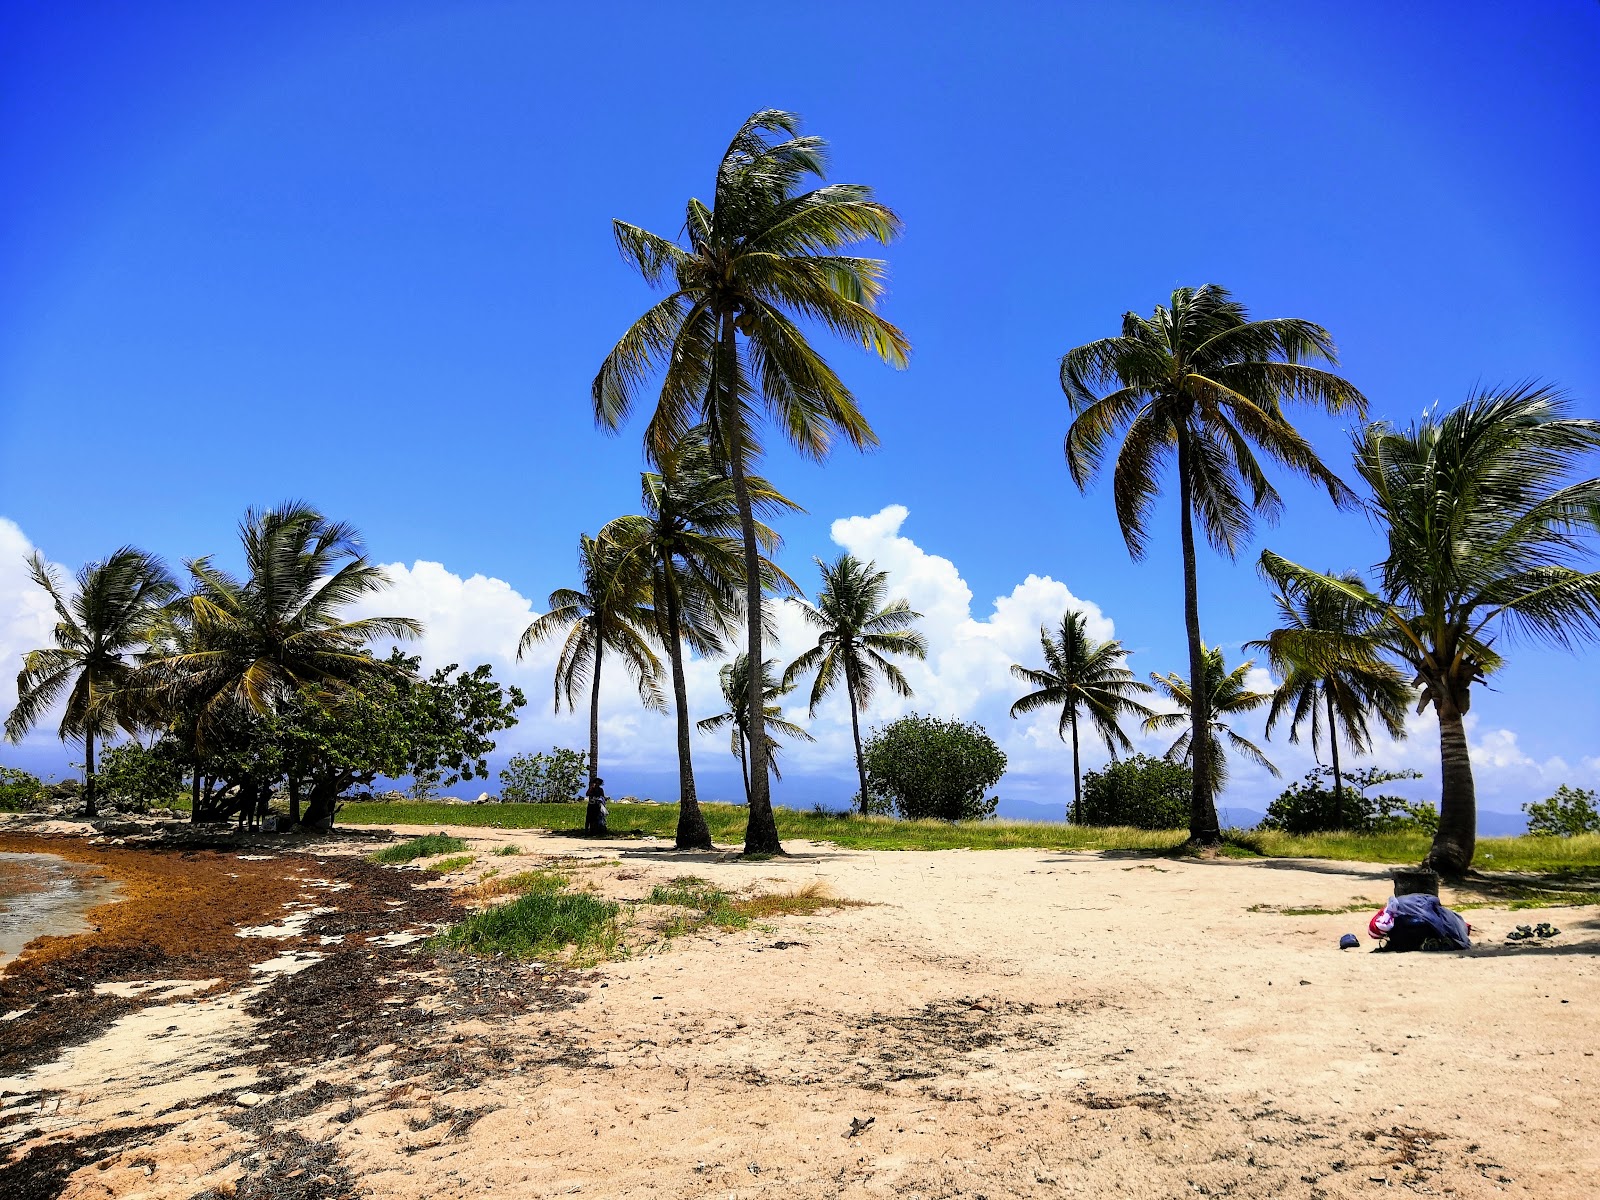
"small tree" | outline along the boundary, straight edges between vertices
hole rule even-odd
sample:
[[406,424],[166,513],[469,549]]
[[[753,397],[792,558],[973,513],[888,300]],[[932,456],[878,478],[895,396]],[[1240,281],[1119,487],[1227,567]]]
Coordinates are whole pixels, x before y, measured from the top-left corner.
[[1080,823],[1096,826],[1128,826],[1152,830],[1178,829],[1189,821],[1192,799],[1192,770],[1187,764],[1143,754],[1137,754],[1124,760],[1111,762],[1101,770],[1089,772],[1085,778]]
[[575,803],[582,799],[588,770],[587,757],[582,751],[556,747],[548,753],[514,755],[500,774],[500,800],[505,803]]
[[135,740],[110,747],[102,756],[96,778],[101,797],[119,808],[143,811],[154,805],[169,806],[182,788],[184,771],[171,743],[158,743],[149,749]]
[[980,724],[912,714],[873,732],[863,751],[869,792],[891,800],[900,816],[910,819],[979,820],[993,816],[999,799],[984,795],[1004,774],[1007,757]]
[[[1260,828],[1298,834],[1345,830],[1364,832],[1410,830],[1433,831],[1439,815],[1434,807],[1389,794],[1369,795],[1370,789],[1397,781],[1422,778],[1422,773],[1414,770],[1387,771],[1374,767],[1336,773],[1330,765],[1315,768],[1283,791],[1271,804]],[[1341,793],[1336,786],[1340,779],[1349,789]]]
[[0,811],[20,811],[26,809],[43,792],[43,784],[36,776],[16,768],[0,766]]
[[1528,834],[1542,836],[1574,836],[1579,834],[1600,832],[1600,811],[1595,790],[1560,785],[1554,795],[1542,801],[1522,804],[1521,808],[1528,816]]

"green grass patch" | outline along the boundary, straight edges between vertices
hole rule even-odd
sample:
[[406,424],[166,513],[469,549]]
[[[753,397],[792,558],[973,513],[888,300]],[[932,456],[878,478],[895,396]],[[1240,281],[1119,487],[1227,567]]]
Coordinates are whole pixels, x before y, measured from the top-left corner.
[[434,938],[435,944],[475,954],[498,955],[520,959],[564,958],[576,965],[588,965],[619,954],[621,939],[618,905],[586,893],[566,891],[562,886],[538,886],[512,901],[476,913]]
[[384,864],[399,864],[412,862],[416,859],[460,852],[466,850],[466,843],[461,838],[441,833],[421,836],[382,849],[368,856],[371,861]]
[[568,879],[556,870],[537,869],[504,876],[487,875],[465,893],[475,899],[488,899],[509,895],[520,895],[536,891],[561,891],[568,885]]
[[732,896],[704,880],[692,875],[673,879],[668,885],[657,885],[645,900],[647,904],[687,909],[692,914],[673,918],[663,932],[669,937],[691,932],[709,926],[726,929],[744,929],[749,923],[749,918],[740,912]]
[[443,875],[451,873],[472,865],[476,860],[476,855],[468,854],[453,856],[430,864],[425,868],[427,871]]
[[[848,848],[915,851],[921,850],[1033,848],[1042,850],[1182,853],[1187,840],[1185,831],[1152,831],[1005,820],[952,823],[827,814],[778,808],[775,812],[781,838],[828,842]],[[446,805],[398,802],[344,805],[339,818],[351,824],[381,825],[402,823],[536,829],[581,835],[585,806],[553,804]],[[1337,833],[1294,835],[1265,831],[1230,831],[1220,853],[1228,857],[1294,857],[1401,864],[1417,864],[1427,854],[1430,838],[1422,833]],[[1474,865],[1479,871],[1554,874],[1576,880],[1600,877],[1600,833],[1570,837],[1516,837],[1480,839]],[[650,836],[669,842],[676,832],[677,805],[616,805],[610,811],[612,834],[623,839]],[[701,806],[714,840],[724,845],[742,843],[747,815],[744,806],[710,803]]]
[[520,846],[507,844],[497,849],[492,854],[502,857],[523,855],[524,851]]

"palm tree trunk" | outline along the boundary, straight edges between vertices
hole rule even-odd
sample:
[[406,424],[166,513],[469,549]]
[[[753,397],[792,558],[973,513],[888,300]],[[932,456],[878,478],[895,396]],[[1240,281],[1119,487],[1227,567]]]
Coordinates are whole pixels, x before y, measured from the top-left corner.
[[861,814],[864,816],[869,814],[869,794],[860,734],[855,688],[847,670],[847,690],[850,708],[856,760],[860,786]]
[[1190,827],[1190,839],[1203,845],[1218,845],[1222,841],[1213,793],[1210,733],[1210,698],[1205,685],[1204,648],[1201,638],[1198,610],[1197,568],[1192,517],[1192,485],[1189,461],[1190,451],[1187,432],[1180,430],[1177,440],[1181,519],[1181,536],[1184,582],[1185,619],[1190,665],[1191,719],[1191,750],[1193,770]]
[[197,823],[201,820],[202,810],[202,780],[198,760],[194,766],[191,783],[191,823]]
[[693,773],[690,723],[683,658],[679,607],[675,579],[669,562],[665,569],[665,591],[668,653],[672,672],[676,714],[680,793],[680,807],[675,842],[677,849],[711,849],[712,845],[708,827],[698,803]]
[[[763,692],[763,621],[761,561],[745,468],[743,440],[728,445],[728,459],[740,520],[744,554],[748,672],[747,711],[752,715],[747,734],[749,745],[749,786],[747,826],[744,849],[745,854],[783,855],[771,802],[769,768],[769,751],[764,719],[765,699]],[[720,402],[728,418],[723,425],[724,437],[740,437],[735,426],[737,398],[733,391],[736,358],[735,331],[731,315],[725,313],[722,320],[719,384],[723,394]]]
[[1081,822],[1081,773],[1079,748],[1078,713],[1075,705],[1070,714],[1072,737],[1074,791],[1072,809],[1068,819],[1070,823],[1077,824]]
[[1345,816],[1344,793],[1335,720],[1335,708],[1332,692],[1325,692],[1326,705],[1328,713],[1331,767],[1333,772],[1334,786],[1334,799],[1333,828],[1337,830],[1345,828]]
[[747,808],[750,802],[750,780],[746,750],[747,740],[741,731],[739,742],[739,758]]
[[1424,864],[1443,874],[1459,877],[1470,867],[1475,851],[1476,825],[1475,787],[1462,710],[1447,694],[1435,703],[1439,718],[1441,746],[1441,794],[1439,827]]
[[91,818],[97,816],[96,789],[95,734],[91,731],[85,734],[85,785],[84,789],[85,815]]
[[598,778],[599,717],[601,670],[603,661],[604,631],[597,627],[595,634],[595,659],[593,671],[590,722],[589,784],[586,794],[585,832],[591,836],[605,836],[608,831],[603,800],[595,794]]

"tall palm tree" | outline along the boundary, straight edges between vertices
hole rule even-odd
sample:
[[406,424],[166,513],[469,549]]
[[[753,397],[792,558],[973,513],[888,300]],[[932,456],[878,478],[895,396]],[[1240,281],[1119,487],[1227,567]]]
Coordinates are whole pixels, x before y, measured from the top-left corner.
[[[1142,725],[1147,732],[1188,726],[1166,753],[1168,759],[1193,763],[1199,759],[1198,746],[1211,763],[1211,784],[1218,794],[1227,781],[1228,772],[1224,744],[1267,769],[1275,777],[1281,774],[1260,748],[1232,731],[1227,719],[1271,703],[1274,693],[1249,691],[1245,679],[1254,663],[1248,660],[1228,672],[1220,646],[1204,650],[1201,689],[1191,689],[1190,682],[1175,673],[1160,675],[1151,672],[1151,682],[1179,708],[1177,712],[1152,714]],[[1193,720],[1196,690],[1202,695],[1207,719],[1198,738]]]
[[[1349,598],[1325,591],[1310,591],[1291,579],[1274,597],[1283,624],[1263,640],[1246,643],[1246,649],[1264,651],[1281,682],[1273,695],[1265,730],[1269,739],[1278,720],[1288,716],[1290,743],[1298,743],[1301,725],[1308,725],[1314,753],[1320,754],[1321,735],[1326,732],[1334,783],[1333,828],[1343,828],[1345,807],[1339,743],[1339,729],[1357,754],[1371,747],[1370,718],[1375,718],[1393,739],[1405,737],[1405,709],[1413,695],[1404,678],[1380,656],[1375,631],[1378,619]],[[1359,574],[1348,572],[1334,577],[1344,583],[1365,588]]]
[[[858,448],[876,444],[875,435],[849,391],[795,321],[815,322],[899,367],[910,353],[906,336],[875,311],[886,274],[883,261],[840,253],[859,241],[890,241],[900,230],[900,219],[859,184],[825,184],[801,191],[806,181],[823,179],[826,143],[800,133],[796,115],[768,109],[746,119],[719,163],[711,203],[690,199],[683,228],[684,244],[615,220],[614,237],[626,261],[651,285],[669,285],[670,293],[638,318],[606,357],[592,385],[596,422],[613,431],[626,420],[647,380],[660,368],[661,387],[645,440],[651,454],[665,453],[691,425],[705,423],[734,484],[745,558],[746,611],[757,614],[762,606],[760,547],[748,477],[761,456],[760,427],[765,415],[804,456],[821,461],[839,436]],[[763,728],[752,730],[750,749],[752,784],[745,848],[750,853],[781,853],[765,765],[769,750]],[[763,621],[748,620],[746,653],[752,662],[763,662]],[[749,672],[751,712],[764,709],[761,671]]]
[[1040,626],[1040,641],[1047,667],[1038,670],[1013,663],[1011,673],[1019,680],[1036,689],[1012,704],[1011,717],[1044,709],[1060,707],[1058,735],[1064,742],[1070,727],[1073,756],[1073,801],[1069,818],[1078,821],[1081,802],[1081,767],[1079,747],[1079,712],[1084,711],[1115,760],[1120,749],[1132,752],[1132,743],[1122,731],[1119,722],[1124,715],[1150,717],[1151,709],[1134,699],[1131,693],[1149,693],[1151,686],[1139,681],[1124,665],[1127,654],[1119,640],[1097,641],[1087,634],[1085,613],[1070,610],[1062,619],[1058,637],[1053,639],[1047,627]]
[[[1075,417],[1065,439],[1065,455],[1073,478],[1082,491],[1101,468],[1109,441],[1120,430],[1123,436],[1112,473],[1115,509],[1130,556],[1139,560],[1147,548],[1148,524],[1167,461],[1176,460],[1190,677],[1201,677],[1205,652],[1200,629],[1193,523],[1197,520],[1212,547],[1232,559],[1252,533],[1256,515],[1275,520],[1283,502],[1258,462],[1258,452],[1326,488],[1336,506],[1349,502],[1351,494],[1284,414],[1284,403],[1303,402],[1333,413],[1365,411],[1365,399],[1355,387],[1331,371],[1310,365],[1307,359],[1337,365],[1334,341],[1324,328],[1300,319],[1256,320],[1222,287],[1209,284],[1198,289],[1180,288],[1149,317],[1124,313],[1121,334],[1077,347],[1063,356],[1059,378]],[[1220,842],[1207,740],[1196,738],[1190,825],[1191,838],[1205,845]],[[1201,694],[1192,717],[1195,732],[1208,725],[1207,696]]]
[[17,702],[4,725],[8,740],[18,742],[59,699],[66,698],[58,731],[62,741],[82,741],[85,755],[84,797],[87,816],[96,816],[96,741],[113,735],[119,727],[132,734],[144,723],[144,701],[130,684],[136,668],[129,656],[147,643],[157,612],[178,590],[161,559],[132,547],[121,547],[104,560],[85,565],[76,574],[77,592],[68,596],[64,578],[35,551],[29,562],[30,577],[49,595],[58,619],[52,635],[56,645],[27,652],[17,679]]
[[578,693],[588,684],[590,692],[589,801],[586,816],[586,832],[599,836],[607,833],[603,804],[592,794],[599,776],[599,704],[602,666],[607,649],[620,657],[647,708],[659,711],[666,707],[658,685],[661,665],[648,643],[658,622],[648,603],[649,569],[635,562],[627,562],[616,546],[584,534],[579,539],[580,588],[555,590],[548,598],[549,611],[535,619],[524,631],[517,650],[518,660],[533,646],[566,631],[554,673],[554,704],[558,713],[564,698],[570,711],[574,710]]
[[1417,676],[1419,711],[1432,707],[1439,721],[1441,748],[1441,820],[1426,863],[1450,875],[1469,868],[1476,848],[1475,786],[1464,724],[1473,690],[1505,662],[1493,642],[1504,632],[1564,647],[1600,636],[1600,573],[1578,569],[1600,527],[1600,479],[1571,479],[1584,456],[1600,448],[1600,422],[1570,416],[1565,396],[1550,387],[1525,384],[1496,391],[1480,391],[1442,418],[1431,412],[1403,430],[1382,422],[1367,425],[1355,438],[1356,469],[1371,490],[1367,510],[1385,529],[1388,544],[1375,591],[1338,577],[1316,573],[1268,551],[1261,556],[1262,571],[1272,580],[1347,600],[1374,616],[1385,650]]
[[[680,798],[676,843],[678,849],[711,849],[710,833],[698,804],[692,765],[691,733],[683,655],[684,642],[703,657],[720,651],[723,637],[743,611],[743,554],[738,538],[739,512],[731,480],[717,465],[703,427],[659,458],[661,471],[642,473],[642,513],[618,518],[604,526],[599,538],[614,543],[625,558],[645,563],[650,575],[651,606],[657,619],[659,639],[669,653],[676,716]],[[757,475],[746,479],[752,502],[762,516],[800,508]],[[755,529],[763,550],[762,569],[769,584],[798,590],[770,559],[781,539],[759,520]]]
[[925,659],[927,646],[924,636],[910,627],[922,617],[903,598],[884,603],[888,574],[846,552],[831,564],[816,560],[824,581],[815,606],[805,601],[795,601],[807,622],[819,631],[818,643],[791,663],[784,675],[784,685],[791,685],[800,675],[815,672],[808,708],[813,716],[820,702],[842,679],[849,702],[863,815],[869,810],[869,797],[859,726],[859,710],[868,706],[880,675],[898,695],[910,697],[913,689],[902,673],[886,656]]
[[[750,782],[748,753],[750,721],[748,715],[748,659],[742,652],[719,670],[719,682],[728,710],[698,722],[696,727],[703,732],[712,732],[725,727],[730,727],[730,749],[740,762],[747,806],[750,798]],[[796,740],[815,741],[814,737],[803,727],[783,718],[781,705],[769,703],[763,711],[763,724],[769,736],[768,769],[773,779],[782,780],[777,759],[777,745],[770,735],[777,734]],[[769,658],[763,665],[763,693],[768,700],[775,700],[792,691],[795,685],[781,683],[777,677],[777,661]]]

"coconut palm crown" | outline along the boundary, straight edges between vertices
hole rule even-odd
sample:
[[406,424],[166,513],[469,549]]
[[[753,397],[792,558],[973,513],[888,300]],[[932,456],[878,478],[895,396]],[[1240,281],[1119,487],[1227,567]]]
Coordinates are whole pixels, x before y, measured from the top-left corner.
[[[1336,506],[1350,502],[1352,495],[1289,420],[1284,406],[1299,402],[1332,413],[1365,413],[1365,399],[1355,387],[1329,369],[1338,363],[1333,339],[1320,325],[1294,318],[1256,320],[1222,287],[1207,285],[1197,289],[1179,288],[1149,317],[1126,312],[1120,334],[1073,348],[1061,360],[1060,382],[1075,418],[1065,438],[1065,455],[1073,480],[1083,490],[1100,472],[1113,437],[1121,436],[1112,471],[1114,508],[1130,555],[1141,559],[1148,545],[1149,524],[1166,465],[1173,464],[1177,478],[1190,677],[1200,677],[1204,669],[1195,563],[1194,522],[1214,548],[1231,559],[1252,534],[1256,517],[1276,519],[1283,501],[1262,467],[1263,457],[1326,488]],[[1220,841],[1208,740],[1196,737],[1190,837],[1208,845]],[[1209,725],[1208,699],[1202,691],[1193,710],[1193,733]]]
[[[860,184],[823,184],[826,143],[800,134],[798,116],[770,109],[749,116],[729,144],[717,168],[711,202],[688,201],[680,242],[618,220],[612,226],[622,256],[650,284],[668,293],[636,320],[607,355],[592,385],[596,422],[614,431],[628,419],[647,383],[661,376],[645,440],[650,454],[666,453],[695,424],[705,424],[735,487],[745,559],[746,610],[761,611],[760,546],[746,477],[761,457],[760,427],[770,420],[804,456],[821,460],[839,437],[860,449],[877,441],[848,388],[809,341],[801,323],[822,327],[899,367],[906,363],[910,347],[905,335],[876,311],[885,279],[884,262],[843,252],[863,241],[887,242],[900,231],[900,219]],[[746,851],[782,853],[770,801],[765,730],[755,727],[750,742],[752,786]],[[763,621],[747,621],[747,657],[762,663]],[[749,672],[750,711],[763,710],[762,673]]]
[[[1279,721],[1287,717],[1291,744],[1299,741],[1301,728],[1308,726],[1313,752],[1319,755],[1325,738],[1334,782],[1332,828],[1344,828],[1344,792],[1339,743],[1341,730],[1351,749],[1361,754],[1371,748],[1371,721],[1375,720],[1392,739],[1405,737],[1405,710],[1414,693],[1399,672],[1381,656],[1376,616],[1347,597],[1327,591],[1311,591],[1291,579],[1273,597],[1283,624],[1263,640],[1246,643],[1245,649],[1264,652],[1281,683],[1274,693],[1265,725],[1268,739]],[[1348,572],[1334,577],[1344,583],[1364,588],[1358,573]]]
[[55,611],[54,645],[26,652],[17,681],[18,700],[4,725],[7,739],[16,743],[58,702],[64,701],[58,732],[63,741],[82,741],[85,749],[85,806],[89,816],[96,815],[95,742],[113,735],[119,727],[132,734],[143,723],[144,703],[131,682],[137,668],[129,657],[147,643],[160,608],[177,593],[177,586],[159,558],[131,547],[122,547],[100,562],[87,564],[76,573],[77,591],[69,596],[65,579],[36,551],[29,560],[31,579],[48,594]]
[[1046,665],[1042,670],[1013,663],[1010,671],[1019,680],[1036,689],[1015,702],[1010,710],[1012,718],[1043,709],[1059,708],[1058,736],[1065,742],[1070,729],[1073,758],[1073,801],[1070,820],[1078,820],[1081,803],[1081,767],[1079,745],[1079,713],[1084,712],[1114,760],[1120,750],[1130,751],[1134,748],[1119,724],[1123,716],[1149,717],[1152,711],[1133,698],[1133,694],[1150,692],[1151,686],[1140,681],[1124,665],[1127,654],[1119,640],[1097,641],[1088,635],[1086,614],[1073,611],[1064,614],[1057,637],[1052,637],[1048,627],[1040,627],[1040,641]]
[[824,581],[815,606],[803,600],[794,601],[807,623],[819,632],[817,644],[800,655],[784,672],[785,687],[804,674],[815,673],[808,705],[813,716],[820,701],[837,685],[843,683],[850,709],[863,814],[869,810],[869,796],[860,735],[859,710],[868,707],[880,676],[898,696],[912,696],[911,685],[889,656],[924,659],[927,651],[926,639],[911,626],[922,617],[903,598],[884,603],[889,573],[846,552],[831,564],[815,559]]
[[1305,568],[1269,551],[1261,555],[1261,569],[1270,580],[1348,601],[1374,616],[1385,651],[1415,674],[1419,712],[1431,708],[1438,717],[1441,747],[1440,823],[1426,862],[1442,872],[1459,875],[1473,862],[1476,833],[1475,787],[1465,727],[1475,685],[1483,682],[1505,663],[1496,639],[1509,635],[1563,647],[1600,637],[1600,572],[1582,570],[1600,530],[1600,479],[1573,477],[1587,455],[1600,448],[1600,421],[1569,416],[1569,403],[1557,389],[1530,383],[1472,394],[1462,406],[1441,416],[1431,411],[1405,429],[1381,422],[1368,425],[1355,438],[1356,469],[1370,490],[1367,510],[1387,535],[1387,554],[1378,566],[1376,589]]
[[[740,761],[747,804],[750,790],[748,755],[748,732],[750,723],[746,706],[749,692],[747,683],[748,661],[745,655],[740,654],[719,669],[719,685],[728,710],[698,722],[696,728],[702,732],[713,732],[723,728],[730,729],[730,750]],[[816,740],[805,728],[782,717],[781,705],[769,703],[764,712],[764,724],[769,734],[810,742]],[[777,659],[768,659],[763,665],[763,691],[768,700],[776,700],[794,690],[794,684],[785,685],[777,677]],[[771,740],[768,765],[773,780],[781,780],[776,741]]]
[[1245,680],[1254,663],[1248,659],[1229,672],[1220,646],[1205,649],[1201,693],[1205,696],[1207,719],[1201,739],[1196,739],[1191,716],[1195,709],[1195,691],[1188,680],[1174,673],[1160,675],[1152,672],[1150,678],[1156,689],[1176,705],[1179,711],[1151,714],[1142,726],[1148,732],[1188,726],[1166,753],[1167,759],[1194,764],[1196,744],[1205,745],[1212,761],[1212,785],[1220,792],[1228,777],[1228,765],[1224,749],[1225,745],[1277,776],[1281,773],[1258,746],[1238,734],[1228,725],[1228,719],[1271,703],[1274,693],[1250,691]]

